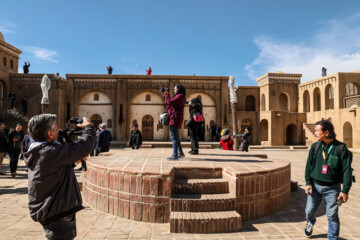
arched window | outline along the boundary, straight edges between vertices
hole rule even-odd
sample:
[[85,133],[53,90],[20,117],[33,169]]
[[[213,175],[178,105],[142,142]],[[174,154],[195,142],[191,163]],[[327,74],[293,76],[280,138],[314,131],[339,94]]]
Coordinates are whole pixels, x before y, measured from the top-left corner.
[[112,119],[108,119],[107,122],[107,128],[112,128]]
[[94,101],[99,101],[99,94],[94,94]]
[[284,93],[281,93],[279,96],[279,106],[281,111],[289,111],[290,107],[289,109],[289,100],[288,96]]
[[3,66],[6,67],[7,65],[7,61],[6,57],[3,57]]
[[151,95],[150,94],[146,94],[145,99],[145,101],[151,101]]
[[254,96],[250,95],[246,97],[246,111],[256,111],[255,98]]
[[10,60],[10,68],[13,69],[14,67],[13,60]]
[[343,126],[343,142],[348,146],[346,147],[352,148],[353,146],[353,134],[352,125],[348,122],[346,122]]
[[266,105],[265,94],[262,94],[261,99],[261,111],[266,111]]
[[313,97],[314,103],[313,102],[314,108],[313,106],[314,111],[320,111],[321,109],[321,95],[320,90],[317,86],[317,89],[316,87],[313,93]]
[[325,108],[326,110],[330,109],[334,109],[334,87],[330,84],[328,84],[325,89]]
[[346,96],[358,95],[359,94],[358,87],[353,83],[348,83],[348,85],[347,83],[345,87],[346,89]]
[[268,121],[266,119],[262,119],[264,120],[261,120],[260,125],[260,141],[268,141]]
[[303,99],[303,112],[310,112],[310,95],[308,90],[306,90],[305,92],[304,90]]

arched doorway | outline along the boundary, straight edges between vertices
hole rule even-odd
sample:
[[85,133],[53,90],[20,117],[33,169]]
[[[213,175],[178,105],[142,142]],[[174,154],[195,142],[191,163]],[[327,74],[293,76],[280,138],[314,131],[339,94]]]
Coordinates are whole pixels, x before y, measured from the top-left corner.
[[260,123],[260,141],[268,141],[268,121],[265,119],[263,119]]
[[153,117],[149,115],[145,115],[142,120],[142,132],[143,140],[147,141],[151,141],[153,140],[154,126],[154,122]]
[[292,124],[290,124],[286,129],[286,145],[296,145],[297,143],[297,129],[296,125]]
[[250,95],[246,97],[246,111],[256,111],[255,98],[254,96]]
[[289,105],[290,107],[289,100],[290,100],[287,95],[288,94],[282,93],[279,96],[279,103],[280,111],[289,111]]
[[313,107],[314,111],[320,111],[321,109],[321,95],[320,90],[318,87],[314,89],[313,96],[313,102],[314,100],[313,105],[314,105]]
[[304,90],[303,99],[303,112],[310,112],[310,95],[308,90],[306,90],[305,92]]
[[347,146],[348,148],[352,148],[353,144],[353,138],[352,129],[352,125],[348,122],[346,122],[343,127],[343,141]]
[[98,129],[98,125],[102,123],[102,119],[100,115],[96,114],[95,114],[93,115],[92,115],[90,120],[92,121],[90,122],[93,122],[95,129]]

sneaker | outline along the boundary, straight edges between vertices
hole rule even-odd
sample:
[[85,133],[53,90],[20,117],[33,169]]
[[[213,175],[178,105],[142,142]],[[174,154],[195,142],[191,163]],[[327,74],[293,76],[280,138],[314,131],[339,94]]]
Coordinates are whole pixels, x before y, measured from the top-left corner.
[[307,224],[306,224],[304,232],[305,236],[310,237],[311,237],[313,230],[313,226],[314,226],[311,222],[307,222]]
[[167,160],[178,160],[178,157],[173,155],[172,156],[167,158]]
[[184,158],[185,156],[185,154],[184,153],[180,153],[178,156],[178,158]]

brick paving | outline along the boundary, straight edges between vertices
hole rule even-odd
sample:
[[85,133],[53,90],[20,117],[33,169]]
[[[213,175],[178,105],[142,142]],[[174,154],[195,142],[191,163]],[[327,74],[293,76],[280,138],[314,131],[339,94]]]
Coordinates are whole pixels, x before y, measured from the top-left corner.
[[[257,150],[252,153],[267,154],[269,158],[288,159],[291,163],[291,180],[298,181],[299,187],[298,191],[291,193],[291,202],[286,208],[274,214],[258,219],[243,222],[243,228],[242,232],[219,234],[194,234],[170,233],[168,224],[147,223],[125,219],[97,211],[85,204],[86,209],[77,214],[77,223],[78,235],[76,239],[195,239],[249,239],[253,240],[260,239],[306,239],[302,231],[305,225],[305,216],[304,211],[306,196],[303,190],[304,184],[304,171],[308,150]],[[30,218],[27,206],[27,178],[23,161],[19,161],[19,169],[17,178],[13,179],[10,175],[0,176],[0,239],[44,239],[42,227]],[[348,203],[342,205],[340,209],[341,231],[341,239],[360,239],[360,231],[358,227],[360,223],[360,189],[359,184],[355,183],[350,192],[350,199]],[[326,239],[327,229],[327,220],[323,204],[320,208],[312,239]],[[358,172],[360,168],[360,154],[354,154],[353,167]],[[9,161],[6,157],[2,168],[9,172]]]

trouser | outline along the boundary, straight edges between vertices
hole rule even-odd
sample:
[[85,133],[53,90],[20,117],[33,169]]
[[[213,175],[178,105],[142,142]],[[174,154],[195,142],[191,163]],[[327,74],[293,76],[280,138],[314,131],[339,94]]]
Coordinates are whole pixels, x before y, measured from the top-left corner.
[[183,154],[183,152],[179,138],[178,134],[180,129],[174,126],[170,126],[170,136],[172,141],[173,149],[173,156],[178,156],[178,154]]
[[9,151],[10,163],[10,172],[12,173],[16,173],[17,168],[18,164],[19,157],[21,150],[22,149],[13,149],[10,153]]
[[75,238],[77,234],[76,231],[76,221],[75,214],[72,214],[46,225],[43,225],[45,236],[47,239],[52,240],[58,239],[71,240]]
[[247,143],[242,143],[242,149],[240,150],[248,152],[249,144]]
[[132,145],[132,149],[134,150],[138,150],[139,148],[139,146],[137,145]]
[[191,150],[195,152],[198,152],[199,146],[199,136],[195,135],[196,136],[190,135],[191,146]]
[[328,220],[328,239],[333,240],[338,239],[339,235],[340,227],[340,223],[338,215],[338,210],[337,199],[340,193],[341,188],[341,184],[340,183],[330,186],[324,186],[317,184],[312,184],[312,194],[307,197],[307,202],[305,211],[306,215],[306,220],[314,225],[316,221],[316,213],[319,206],[321,202],[323,196],[324,196],[326,208],[326,213]]
[[109,152],[109,146],[105,146],[99,147],[98,145],[97,149],[96,154],[97,157],[99,153],[104,152]]
[[0,172],[2,172],[2,166],[3,160],[5,156],[5,152],[0,152]]

